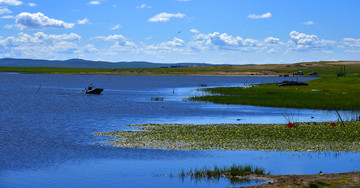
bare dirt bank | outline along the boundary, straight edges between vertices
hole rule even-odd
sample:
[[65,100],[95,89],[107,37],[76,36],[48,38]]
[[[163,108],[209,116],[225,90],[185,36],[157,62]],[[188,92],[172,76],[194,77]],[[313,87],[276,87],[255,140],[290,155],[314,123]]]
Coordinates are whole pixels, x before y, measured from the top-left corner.
[[252,175],[247,178],[266,180],[270,182],[268,183],[255,186],[251,186],[251,188],[264,188],[287,187],[360,187],[360,172],[351,172],[347,173],[343,173],[323,174],[320,173],[315,175]]

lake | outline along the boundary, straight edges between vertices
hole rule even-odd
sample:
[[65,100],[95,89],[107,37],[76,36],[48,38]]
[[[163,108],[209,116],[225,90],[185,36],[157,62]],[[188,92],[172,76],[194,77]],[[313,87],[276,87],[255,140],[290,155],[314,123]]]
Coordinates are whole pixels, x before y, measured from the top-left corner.
[[[321,171],[326,173],[360,171],[360,153],[342,152],[277,152],[255,151],[173,151],[165,150],[116,148],[99,144],[105,142],[107,138],[95,136],[91,133],[120,130],[133,130],[125,125],[132,124],[155,123],[185,123],[200,124],[223,123],[286,123],[284,115],[292,118],[296,121],[336,121],[337,117],[334,111],[261,107],[238,105],[225,105],[186,101],[187,97],[204,94],[197,88],[224,86],[249,86],[253,84],[278,82],[295,78],[267,77],[226,77],[186,76],[132,76],[98,75],[61,75],[0,73],[0,179],[0,187],[169,187],[223,187],[253,185],[261,182],[251,181],[233,185],[227,180],[223,179],[213,182],[168,177],[170,173],[180,173],[181,169],[188,170],[197,168],[238,164],[249,164],[262,167],[274,174],[314,174]],[[104,88],[102,95],[85,95],[83,89],[92,83],[96,87]],[[339,112],[351,119],[358,112]],[[310,80],[314,78],[297,78],[301,81]],[[158,97],[165,99],[160,101],[151,100]]]

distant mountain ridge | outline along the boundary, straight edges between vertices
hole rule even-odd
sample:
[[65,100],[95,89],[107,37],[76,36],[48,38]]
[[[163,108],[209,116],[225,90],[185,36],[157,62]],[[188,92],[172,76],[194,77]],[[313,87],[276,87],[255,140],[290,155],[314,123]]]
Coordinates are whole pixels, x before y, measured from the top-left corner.
[[173,67],[178,67],[201,66],[214,66],[214,64],[200,63],[154,63],[143,61],[119,62],[114,62],[116,63],[104,61],[95,61],[80,59],[56,60],[27,59],[9,58],[4,58],[0,60],[0,67],[46,67],[69,68],[108,68],[112,69],[117,68],[150,68]]

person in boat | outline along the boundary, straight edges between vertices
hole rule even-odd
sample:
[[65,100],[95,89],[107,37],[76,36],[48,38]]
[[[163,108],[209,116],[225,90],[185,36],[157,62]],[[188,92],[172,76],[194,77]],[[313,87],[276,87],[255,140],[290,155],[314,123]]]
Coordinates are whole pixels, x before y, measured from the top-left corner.
[[88,87],[88,90],[92,90],[93,89],[93,85],[91,83]]

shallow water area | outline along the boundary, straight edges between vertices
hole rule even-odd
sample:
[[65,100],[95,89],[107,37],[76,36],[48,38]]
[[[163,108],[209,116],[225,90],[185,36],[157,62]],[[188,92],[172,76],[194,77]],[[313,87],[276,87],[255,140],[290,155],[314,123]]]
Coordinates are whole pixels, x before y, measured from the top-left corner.
[[[283,114],[287,114],[301,121],[328,121],[337,119],[336,113],[329,111],[288,109],[248,106],[226,105],[186,101],[186,97],[204,94],[196,90],[202,86],[212,87],[221,86],[243,86],[268,82],[278,82],[292,78],[232,77],[150,76],[73,75],[72,75],[50,75],[1,73],[0,78],[0,123],[0,187],[158,187],[224,187],[256,184],[257,182],[233,185],[229,180],[222,179],[218,182],[196,181],[188,179],[170,178],[169,174],[180,173],[181,169],[189,169],[237,164],[250,164],[262,167],[274,174],[305,174],[316,173],[321,170],[325,172],[337,172],[358,171],[360,168],[359,153],[311,152],[272,152],[250,151],[181,151],[142,149],[126,149],[95,144],[104,142],[107,138],[95,136],[91,133],[121,130],[132,130],[127,124],[162,123],[182,123],[201,124],[224,123],[286,123]],[[83,90],[91,83],[96,87],[104,88],[102,95],[86,95]],[[158,101],[150,100],[157,97],[165,99]],[[353,112],[344,112],[350,117]],[[312,78],[298,78],[306,80]]]

